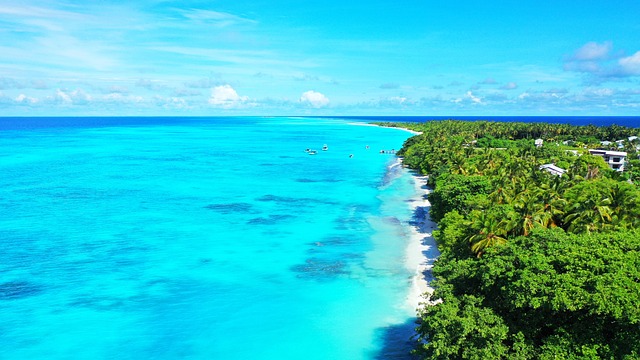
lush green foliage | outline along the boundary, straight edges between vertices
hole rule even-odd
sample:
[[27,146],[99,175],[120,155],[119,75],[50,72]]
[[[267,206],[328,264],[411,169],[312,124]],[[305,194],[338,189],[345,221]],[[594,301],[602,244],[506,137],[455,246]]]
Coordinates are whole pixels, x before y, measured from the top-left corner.
[[[422,321],[417,331],[421,343],[417,353],[428,359],[476,359],[499,358],[533,359],[582,358],[640,358],[640,229],[640,190],[627,179],[638,181],[639,167],[635,142],[624,141],[623,145],[632,160],[627,165],[629,170],[623,174],[610,170],[602,158],[590,155],[582,146],[597,147],[600,140],[613,141],[640,134],[640,130],[614,126],[607,127],[512,123],[434,121],[421,124],[394,124],[424,133],[408,139],[401,151],[405,164],[429,176],[433,190],[429,197],[432,206],[430,214],[440,227],[434,234],[442,254],[434,268],[436,292],[429,299],[438,304],[421,308]],[[539,168],[542,164],[554,163],[568,171],[563,176],[554,176]],[[542,147],[533,146],[536,137],[545,140]],[[561,144],[562,140],[573,140],[574,148]]]
[[491,186],[486,177],[478,175],[474,176],[468,176],[446,173],[439,176],[439,185],[434,192],[429,195],[429,200],[433,205],[431,216],[435,221],[439,221],[448,212],[455,210],[461,213],[469,213],[476,204],[486,202],[486,198],[490,191]]
[[529,237],[521,236],[510,240],[503,246],[492,247],[480,258],[456,259],[447,254],[434,270],[436,290],[431,299],[441,299],[441,304],[421,308],[422,323],[417,331],[425,342],[418,352],[426,358],[435,359],[462,358],[466,359],[507,358],[540,359],[545,358],[601,358],[616,359],[640,357],[640,231],[589,234],[571,234],[558,229],[535,230]]
[[521,139],[535,139],[539,138],[557,141],[567,140],[582,141],[605,140],[614,141],[638,135],[638,129],[615,125],[600,127],[592,125],[586,126],[575,126],[567,124],[533,123],[512,122],[466,121],[449,120],[445,121],[431,121],[423,123],[383,123],[383,125],[391,127],[402,127],[417,131],[423,131],[436,136],[462,136],[477,139],[489,136],[498,139],[516,140]]

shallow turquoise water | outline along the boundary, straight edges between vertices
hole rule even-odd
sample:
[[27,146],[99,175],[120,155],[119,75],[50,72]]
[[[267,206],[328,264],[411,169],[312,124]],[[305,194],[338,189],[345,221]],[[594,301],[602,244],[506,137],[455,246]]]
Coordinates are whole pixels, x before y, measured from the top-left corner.
[[[379,154],[379,149],[398,149],[410,134],[401,130],[351,125],[338,119],[248,118],[220,118],[119,125],[51,127],[0,131],[0,359],[51,359],[84,358],[100,359],[181,358],[224,359],[367,359],[383,357],[403,347],[405,338],[389,336],[393,329],[410,321],[415,312],[405,304],[413,274],[404,266],[411,210],[406,200],[416,194],[410,173],[399,167],[391,168],[395,156]],[[319,150],[315,157],[305,154],[305,147]],[[326,142],[329,151],[319,151]]]

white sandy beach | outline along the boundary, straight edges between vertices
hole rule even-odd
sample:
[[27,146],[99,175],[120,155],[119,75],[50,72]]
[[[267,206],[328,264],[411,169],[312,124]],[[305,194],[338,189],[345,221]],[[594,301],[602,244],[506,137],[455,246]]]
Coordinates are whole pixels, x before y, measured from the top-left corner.
[[427,186],[428,177],[416,175],[414,178],[417,196],[411,203],[415,214],[411,229],[411,239],[406,251],[406,265],[409,270],[415,271],[411,290],[407,298],[407,304],[416,309],[426,300],[423,295],[425,293],[431,293],[434,289],[429,285],[432,278],[431,271],[434,262],[440,254],[434,238],[432,234],[437,225],[429,217],[430,202],[425,197],[430,191]]

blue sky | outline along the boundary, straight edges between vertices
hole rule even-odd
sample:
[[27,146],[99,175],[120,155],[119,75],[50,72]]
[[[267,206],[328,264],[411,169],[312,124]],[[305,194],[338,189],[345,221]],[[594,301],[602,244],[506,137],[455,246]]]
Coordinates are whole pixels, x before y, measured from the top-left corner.
[[594,1],[428,1],[327,0],[319,1],[266,0],[236,1],[109,1],[3,0],[0,4],[0,116],[71,115],[539,115],[638,115],[640,108],[640,4],[637,0]]

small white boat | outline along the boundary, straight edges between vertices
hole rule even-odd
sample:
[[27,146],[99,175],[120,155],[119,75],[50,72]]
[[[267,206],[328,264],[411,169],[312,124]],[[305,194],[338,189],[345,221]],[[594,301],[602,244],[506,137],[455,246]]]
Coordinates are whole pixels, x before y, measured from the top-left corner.
[[322,148],[323,151],[327,151],[328,149],[328,147],[325,143]]
[[315,150],[310,150],[306,152],[310,155],[316,155],[317,153],[317,151]]

